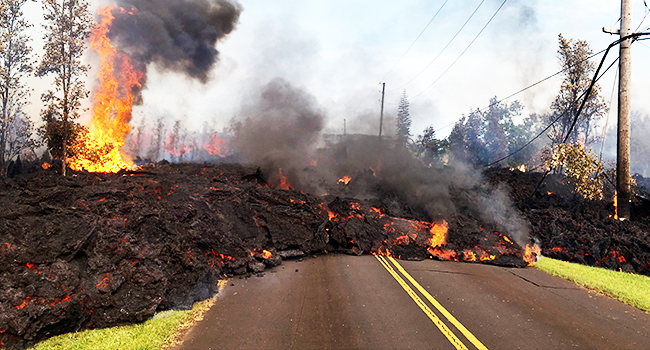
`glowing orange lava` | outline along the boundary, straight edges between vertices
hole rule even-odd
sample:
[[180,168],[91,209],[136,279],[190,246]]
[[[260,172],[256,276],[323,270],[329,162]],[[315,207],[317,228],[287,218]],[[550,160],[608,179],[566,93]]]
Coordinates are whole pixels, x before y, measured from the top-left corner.
[[433,248],[445,244],[446,242],[448,227],[448,223],[444,220],[440,223],[434,223],[430,230],[429,230],[433,237],[429,239],[429,244],[431,248]]
[[[79,171],[84,169],[91,172],[116,172],[122,169],[133,168],[133,163],[131,159],[120,152],[120,147],[124,146],[126,136],[130,133],[131,128],[128,124],[132,117],[132,105],[135,97],[134,90],[139,90],[144,74],[134,68],[128,56],[118,51],[110,42],[108,35],[114,17],[111,12],[118,7],[114,5],[99,8],[100,23],[93,28],[89,44],[91,48],[100,54],[101,60],[98,76],[100,86],[93,96],[94,104],[92,109],[93,114],[88,133],[84,138],[85,149],[82,153],[68,160],[68,164],[71,169]],[[128,12],[124,9],[119,8],[124,13]]]
[[341,183],[346,185],[351,181],[351,177],[349,176],[343,176],[342,178],[338,180],[338,183]]
[[[541,248],[536,244],[532,246],[528,244],[527,244],[525,248],[525,250],[523,258],[528,264],[528,266],[532,266],[533,263],[536,262],[541,252]],[[556,248],[553,248],[553,250],[557,250]],[[560,252],[562,250],[560,249],[559,249]]]
[[290,190],[290,186],[288,182],[286,177],[284,176],[281,168],[280,167],[278,175],[280,183],[279,186],[279,188],[286,190]]

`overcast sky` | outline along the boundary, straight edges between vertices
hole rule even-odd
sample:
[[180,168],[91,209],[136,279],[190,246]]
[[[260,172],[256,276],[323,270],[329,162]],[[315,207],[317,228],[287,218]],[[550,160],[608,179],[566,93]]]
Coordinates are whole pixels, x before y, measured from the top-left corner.
[[[316,1],[296,0],[240,0],[243,10],[236,30],[217,44],[221,57],[207,85],[151,66],[143,105],[134,108],[135,119],[163,117],[185,120],[189,129],[200,129],[203,121],[215,119],[222,128],[270,79],[280,77],[311,94],[328,118],[328,132],[341,133],[346,118],[349,133],[373,129],[379,117],[381,82],[386,82],[386,119],[394,118],[401,93],[405,89],[411,103],[412,134],[418,134],[430,124],[439,129],[438,136],[446,136],[451,129],[449,125],[474,108],[487,107],[490,97],[502,98],[558,71],[560,67],[557,59],[558,35],[587,41],[596,53],[617,38],[601,31],[603,26],[618,27],[617,21],[620,16],[620,2],[612,0],[508,0],[480,36],[476,37],[504,0],[485,0],[462,31],[441,55],[433,61],[480,4],[482,0],[449,0],[407,54],[399,60],[446,0],[403,0],[399,1],[341,0]],[[635,43],[633,47],[633,110],[650,115],[650,44],[649,40]],[[526,108],[525,113],[546,113],[562,81],[556,77],[508,100],[519,99]],[[35,26],[32,31],[36,53],[41,52],[42,42],[40,3],[30,3],[25,7],[26,16]],[[29,113],[36,120],[42,106],[37,97],[48,87],[50,80],[30,79],[29,83],[35,89]],[[601,81],[602,94],[609,103],[617,70],[612,69]],[[635,29],[648,11],[641,0],[633,0]],[[95,67],[97,57],[90,53],[86,59]],[[640,31],[650,27],[649,17],[641,26]],[[614,97],[611,119],[615,120],[616,103]],[[617,50],[610,55],[609,63],[619,54]],[[87,78],[90,86],[96,81],[92,75]],[[460,56],[474,38],[475,42]]]

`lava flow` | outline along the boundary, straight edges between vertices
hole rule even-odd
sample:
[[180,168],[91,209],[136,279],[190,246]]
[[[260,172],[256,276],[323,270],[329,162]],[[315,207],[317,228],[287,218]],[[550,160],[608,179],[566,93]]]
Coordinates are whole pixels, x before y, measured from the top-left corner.
[[[98,76],[100,84],[98,91],[93,95],[94,102],[92,119],[88,129],[88,133],[84,135],[82,140],[84,147],[76,156],[68,159],[68,164],[71,169],[79,171],[83,170],[106,173],[132,168],[133,164],[132,160],[120,151],[131,128],[128,124],[132,117],[132,105],[135,97],[134,92],[140,89],[144,74],[134,68],[129,57],[117,50],[115,46],[111,44],[108,35],[114,17],[111,12],[118,7],[114,5],[99,8],[100,23],[93,28],[90,40],[90,47],[101,55],[101,61]],[[124,9],[120,8],[123,13],[134,14]]]

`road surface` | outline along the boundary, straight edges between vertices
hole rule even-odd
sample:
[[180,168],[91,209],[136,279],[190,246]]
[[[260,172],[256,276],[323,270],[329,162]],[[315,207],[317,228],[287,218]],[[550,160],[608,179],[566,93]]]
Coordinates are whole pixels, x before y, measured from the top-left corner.
[[434,261],[408,262],[373,256],[326,255],[297,261],[288,261],[259,277],[231,280],[205,318],[190,330],[177,350],[204,349],[615,349],[650,349],[650,315],[614,300],[587,290],[533,268],[516,269],[476,264]]

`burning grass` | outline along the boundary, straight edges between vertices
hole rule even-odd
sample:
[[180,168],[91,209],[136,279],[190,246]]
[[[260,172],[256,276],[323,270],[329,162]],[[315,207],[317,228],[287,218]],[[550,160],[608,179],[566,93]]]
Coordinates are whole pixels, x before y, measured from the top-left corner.
[[534,267],[553,275],[569,280],[587,288],[600,292],[635,307],[645,311],[650,312],[650,277],[634,274],[578,264],[543,257],[533,265]]

